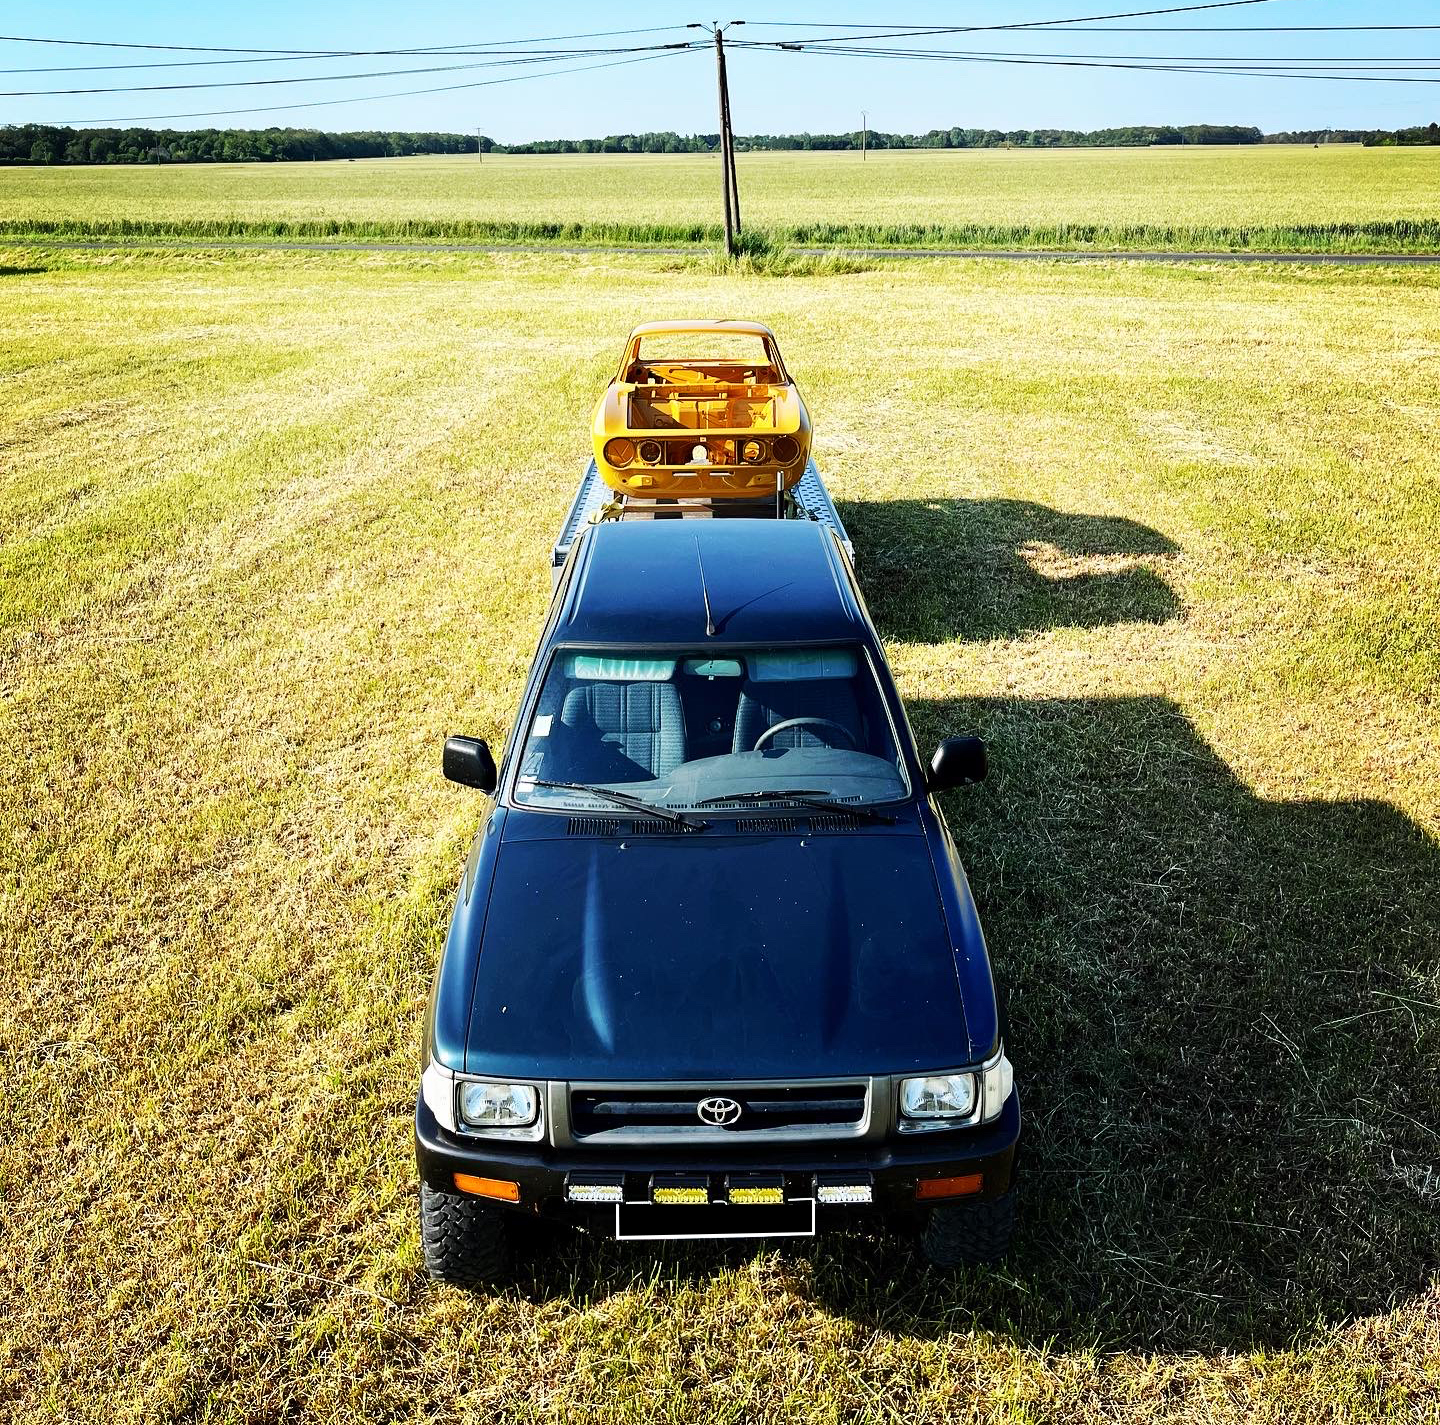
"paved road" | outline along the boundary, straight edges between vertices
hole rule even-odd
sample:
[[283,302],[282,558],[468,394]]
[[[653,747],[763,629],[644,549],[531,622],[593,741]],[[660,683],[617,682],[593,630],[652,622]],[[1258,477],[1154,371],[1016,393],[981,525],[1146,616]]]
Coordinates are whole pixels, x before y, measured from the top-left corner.
[[[1185,263],[1244,262],[1334,265],[1440,265],[1440,254],[1334,253],[1215,251],[997,249],[927,249],[905,248],[857,249],[800,247],[793,250],[806,255],[833,255],[859,258],[1120,261]],[[0,237],[0,246],[88,250],[145,249],[212,250],[218,248],[253,250],[464,253],[545,252],[572,255],[600,254],[677,256],[700,255],[709,249],[697,247],[569,245],[546,243],[523,244],[342,242],[283,242],[259,240],[191,239],[55,240]]]

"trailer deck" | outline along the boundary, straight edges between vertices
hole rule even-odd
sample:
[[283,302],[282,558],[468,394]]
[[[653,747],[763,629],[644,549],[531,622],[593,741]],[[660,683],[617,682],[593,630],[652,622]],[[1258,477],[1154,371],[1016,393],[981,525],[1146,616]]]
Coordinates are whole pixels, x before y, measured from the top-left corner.
[[853,565],[854,548],[814,461],[809,461],[800,480],[782,495],[770,493],[756,499],[712,499],[708,497],[642,498],[618,493],[606,485],[593,458],[585,468],[580,484],[551,555],[552,581],[557,578],[583,526],[605,519],[630,520],[729,518],[773,519],[778,518],[804,518],[827,525],[835,534]]

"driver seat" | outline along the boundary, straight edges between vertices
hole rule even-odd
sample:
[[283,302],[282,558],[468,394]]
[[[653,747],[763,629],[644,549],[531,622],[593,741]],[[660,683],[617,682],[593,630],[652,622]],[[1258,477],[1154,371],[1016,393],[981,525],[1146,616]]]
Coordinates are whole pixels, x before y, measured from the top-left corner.
[[[767,729],[795,717],[825,718],[847,729],[854,737],[854,749],[863,750],[867,744],[852,678],[787,682],[747,681],[742,685],[736,713],[733,752],[751,752],[757,739]],[[836,747],[848,751],[851,745],[824,726],[806,725],[786,729],[766,743],[764,750],[783,750],[804,747]]]

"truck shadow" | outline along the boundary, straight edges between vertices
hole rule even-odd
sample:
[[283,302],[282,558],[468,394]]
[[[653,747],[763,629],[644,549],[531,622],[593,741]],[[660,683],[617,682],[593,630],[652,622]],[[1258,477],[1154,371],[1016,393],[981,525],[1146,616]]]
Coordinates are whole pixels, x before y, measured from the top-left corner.
[[1383,802],[1275,803],[1253,795],[1164,697],[1075,700],[965,700],[916,702],[910,714],[924,746],[955,730],[978,731],[992,747],[992,781],[954,800],[952,819],[990,937],[996,972],[1010,987],[1011,1033],[1027,1121],[1017,1248],[1003,1269],[892,1296],[890,1247],[861,1244],[858,1261],[816,1251],[816,1290],[833,1305],[896,1332],[939,1333],[965,1320],[1037,1343],[1187,1350],[1286,1344],[1312,1324],[1368,1314],[1427,1288],[1440,1255],[1440,1111],[1435,971],[1440,944],[1440,848],[1405,817]]
[[1177,549],[1164,535],[1129,519],[1059,512],[1034,502],[1006,499],[917,499],[882,502],[842,502],[838,509],[856,548],[856,567],[872,613],[885,636],[916,643],[1011,637],[1056,627],[1093,627],[1120,622],[1163,622],[1178,615],[1181,604],[1153,565]]

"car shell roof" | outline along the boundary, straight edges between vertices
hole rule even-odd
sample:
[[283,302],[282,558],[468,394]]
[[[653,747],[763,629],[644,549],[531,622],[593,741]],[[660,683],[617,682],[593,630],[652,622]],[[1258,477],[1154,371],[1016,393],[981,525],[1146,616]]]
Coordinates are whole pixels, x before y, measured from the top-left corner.
[[691,333],[714,332],[737,333],[773,337],[774,333],[765,325],[754,321],[719,319],[711,320],[693,319],[659,321],[641,324],[632,330],[631,339],[647,335],[666,333]]
[[[863,637],[869,625],[854,595],[835,540],[822,524],[799,520],[771,521],[739,519],[635,521],[599,524],[586,529],[551,641],[615,645],[782,643],[851,640]],[[702,564],[716,634],[708,636],[701,578]]]

